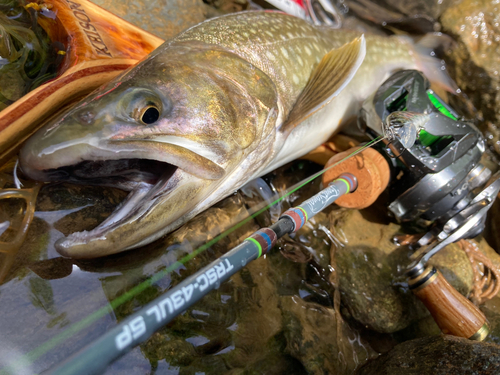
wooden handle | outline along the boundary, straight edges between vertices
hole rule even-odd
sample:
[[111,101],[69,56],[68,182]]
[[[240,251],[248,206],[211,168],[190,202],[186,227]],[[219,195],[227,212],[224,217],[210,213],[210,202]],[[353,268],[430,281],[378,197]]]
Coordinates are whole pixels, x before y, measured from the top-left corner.
[[424,303],[443,333],[468,338],[474,340],[481,341],[488,335],[489,330],[485,316],[480,310],[448,283],[441,273],[434,267],[429,266],[419,275],[409,279],[409,285],[414,294]]

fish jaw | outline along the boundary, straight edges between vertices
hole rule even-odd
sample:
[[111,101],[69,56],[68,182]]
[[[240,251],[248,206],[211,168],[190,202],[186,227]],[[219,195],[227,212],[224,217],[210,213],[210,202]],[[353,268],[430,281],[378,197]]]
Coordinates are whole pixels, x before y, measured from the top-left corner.
[[[82,144],[78,144],[76,140],[54,152],[44,152],[51,160],[43,159],[45,165],[54,168],[49,170],[39,170],[29,167],[33,153],[29,143],[21,152],[21,156],[23,172],[44,180],[66,180],[70,182],[117,187],[130,192],[125,201],[102,223],[92,230],[74,233],[58,241],[55,245],[56,250],[63,256],[78,259],[94,258],[109,255],[146,244],[177,228],[203,209],[199,202],[212,193],[224,178],[226,170],[210,160],[177,144],[196,147],[188,142],[166,143],[156,143],[149,141],[91,141],[81,138]],[[120,169],[123,165],[124,173],[109,174],[109,169]],[[134,167],[138,161],[147,168]],[[148,160],[153,153],[155,160]],[[242,155],[236,155],[235,159],[240,159]],[[168,140],[175,142],[175,137]]]
[[[140,246],[151,242],[181,225],[177,221],[185,221],[186,213],[193,212],[193,208],[185,202],[197,202],[201,196],[209,194],[217,185],[217,181],[201,179],[185,172],[178,168],[173,175],[160,181],[154,186],[143,185],[136,188],[108,219],[92,230],[74,233],[57,241],[55,245],[57,251],[63,256],[78,259],[89,259],[109,255]],[[166,222],[171,224],[165,226]]]
[[68,141],[56,142],[44,148],[40,148],[37,144],[38,138],[32,137],[22,149],[20,154],[21,168],[25,174],[36,180],[49,181],[65,179],[64,172],[60,168],[81,163],[87,161],[108,161],[113,160],[136,159],[154,160],[170,164],[180,168],[200,178],[212,180],[222,178],[226,171],[216,163],[200,154],[199,150],[203,150],[203,145],[198,145],[194,142],[190,143],[184,142],[189,148],[170,142],[154,142],[150,140],[108,140],[100,137],[95,134],[90,134],[81,138],[73,139]]

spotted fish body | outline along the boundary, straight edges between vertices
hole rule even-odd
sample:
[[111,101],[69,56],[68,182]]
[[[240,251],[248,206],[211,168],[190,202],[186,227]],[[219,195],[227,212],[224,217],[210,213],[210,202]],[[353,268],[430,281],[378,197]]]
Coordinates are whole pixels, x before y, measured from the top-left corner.
[[[313,68],[320,62],[321,58],[334,48],[338,48],[358,37],[362,33],[346,30],[332,30],[331,28],[314,26],[302,20],[285,14],[258,12],[247,12],[215,19],[201,24],[190,29],[173,40],[181,42],[195,40],[224,47],[238,55],[263,71],[273,80],[281,100],[282,110],[285,114],[289,113],[308,81]],[[358,74],[359,79],[369,85],[373,74],[382,74],[383,76],[397,68],[406,67],[416,67],[416,62],[412,55],[412,47],[402,39],[365,35],[367,40],[365,61]]]
[[397,69],[417,67],[417,60],[410,44],[401,39],[367,36],[351,31],[315,27],[302,20],[282,13],[264,12],[245,12],[209,20],[190,29],[164,44],[138,65],[88,97],[69,111],[45,126],[27,142],[20,154],[21,167],[25,174],[40,180],[56,180],[67,178],[71,181],[113,185],[132,192],[110,217],[92,231],[74,233],[56,243],[57,250],[63,255],[78,258],[90,258],[114,253],[146,244],[173,230],[252,179],[306,153],[322,143],[341,125],[342,120],[356,114],[362,101],[375,91],[387,76]]

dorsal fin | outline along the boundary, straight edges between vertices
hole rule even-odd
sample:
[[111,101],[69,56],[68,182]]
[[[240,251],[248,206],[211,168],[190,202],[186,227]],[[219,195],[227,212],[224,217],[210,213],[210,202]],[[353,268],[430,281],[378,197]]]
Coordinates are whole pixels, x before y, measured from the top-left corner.
[[313,71],[306,86],[299,96],[287,119],[281,128],[282,132],[286,133],[290,131],[307,118],[327,104],[340,93],[351,80],[364,59],[366,51],[366,44],[364,34],[359,37],[339,48],[332,50],[325,55]]

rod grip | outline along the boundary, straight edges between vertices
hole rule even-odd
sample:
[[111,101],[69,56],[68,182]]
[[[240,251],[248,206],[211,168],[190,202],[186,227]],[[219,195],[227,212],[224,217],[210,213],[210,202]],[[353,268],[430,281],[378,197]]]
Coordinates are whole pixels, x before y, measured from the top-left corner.
[[422,301],[429,311],[443,333],[480,341],[487,337],[489,330],[485,315],[469,300],[462,295],[448,283],[442,274],[435,267],[427,266],[421,274],[408,279],[411,291]]

